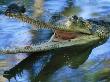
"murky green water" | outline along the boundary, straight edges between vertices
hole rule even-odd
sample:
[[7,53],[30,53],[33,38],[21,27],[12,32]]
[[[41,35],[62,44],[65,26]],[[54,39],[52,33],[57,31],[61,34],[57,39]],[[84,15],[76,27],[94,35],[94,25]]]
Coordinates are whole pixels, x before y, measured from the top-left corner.
[[[55,51],[46,52],[38,53],[34,53],[28,54],[30,53],[21,54],[23,53],[17,54],[12,54],[14,55],[5,54],[7,55],[1,54],[0,57],[0,82],[9,82],[7,81],[14,82],[110,82],[110,48],[109,50],[110,45],[110,41],[108,38],[108,41],[104,44],[92,50],[92,52],[91,53],[92,45],[90,48],[86,48],[80,49],[76,48],[75,50],[67,49],[63,49]],[[89,18],[93,18],[104,17],[104,20],[109,21],[110,7],[110,1],[108,0],[67,0],[44,0],[43,3],[43,9],[42,20],[47,21],[49,21],[54,14],[59,13],[60,13],[66,16],[74,15],[76,14],[86,19]],[[0,16],[0,47],[6,47],[10,46],[12,47],[29,44],[35,44],[39,42],[47,41],[51,36],[53,33],[49,30],[45,30],[35,31],[31,30],[32,26],[26,23],[20,22],[21,21],[15,19],[11,19],[2,14]],[[28,1],[23,0],[25,5],[27,6],[28,11],[27,13],[31,16],[34,10],[33,6],[34,2],[32,1],[26,0]],[[6,9],[7,5],[12,2],[14,1],[12,0],[0,0],[0,13],[2,13],[2,11]],[[22,3],[22,0],[18,0],[18,2]],[[9,75],[3,75],[4,72]],[[104,15],[105,16],[107,17],[105,19]]]

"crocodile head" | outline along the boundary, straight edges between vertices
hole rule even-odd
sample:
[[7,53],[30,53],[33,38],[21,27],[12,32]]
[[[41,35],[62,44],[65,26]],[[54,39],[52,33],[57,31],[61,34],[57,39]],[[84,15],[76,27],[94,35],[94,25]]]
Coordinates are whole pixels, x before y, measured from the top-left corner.
[[41,28],[48,28],[57,30],[58,28],[58,30],[69,31],[80,33],[85,33],[83,34],[87,33],[85,34],[91,34],[90,30],[91,28],[91,27],[88,21],[86,21],[80,17],[75,16],[71,16],[67,18],[65,16],[65,20],[64,18],[62,24],[61,22],[59,23],[53,24],[49,23],[45,23],[41,21],[36,19],[36,20],[30,17],[30,18],[22,13],[26,12],[25,11],[25,10],[24,6],[19,6],[16,4],[11,4],[11,6],[10,4],[5,12],[5,15],[10,17],[14,17],[19,19],[25,22],[29,23],[33,25],[37,25],[35,26],[37,27],[41,26]]
[[[67,31],[75,33],[90,35],[92,34],[100,36],[101,38],[106,37],[108,37],[109,33],[109,31],[110,29],[105,27],[105,26],[100,25],[96,24],[93,22],[90,21],[92,20],[85,20],[81,17],[75,16],[77,15],[67,17],[66,16],[64,20],[63,18],[63,21],[53,24],[49,23],[45,23],[45,22],[38,20],[40,19],[35,19],[27,16],[25,15],[24,14],[25,10],[26,11],[24,7],[25,6],[19,6],[16,4],[11,4],[11,6],[10,4],[5,12],[5,15],[11,17],[17,18],[23,21],[24,22],[30,23],[31,24],[35,26],[37,27],[35,28],[46,28],[56,30],[60,30],[64,31],[68,32]],[[99,20],[98,22],[100,22]]]
[[[1,53],[10,53],[27,52],[36,52],[49,50],[54,49],[66,47],[73,46],[77,46],[81,45],[86,46],[94,45],[100,43],[100,41],[107,40],[108,36],[109,38],[109,33],[110,29],[105,26],[94,23],[77,16],[71,16],[64,19],[64,20],[54,24],[48,23],[45,22],[38,19],[35,19],[24,14],[24,12],[21,12],[19,9],[15,11],[15,9],[8,7],[8,8],[5,13],[6,16],[13,17],[18,19],[24,22],[29,23],[32,25],[36,26],[36,30],[38,28],[48,29],[47,28],[49,29],[66,32],[70,33],[70,36],[72,33],[74,37],[74,34],[78,35],[77,37],[73,38],[69,38],[69,40],[66,40],[54,42],[41,43],[40,45],[33,45],[25,46],[21,48],[16,48],[10,49],[12,48],[4,49],[0,50]],[[67,34],[64,35],[64,36],[65,37]]]

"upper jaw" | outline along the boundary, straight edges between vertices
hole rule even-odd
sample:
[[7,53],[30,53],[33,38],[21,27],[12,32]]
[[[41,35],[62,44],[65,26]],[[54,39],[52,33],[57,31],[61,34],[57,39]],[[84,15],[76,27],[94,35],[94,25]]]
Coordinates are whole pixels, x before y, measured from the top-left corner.
[[[58,22],[60,25],[64,25],[67,29],[66,31],[66,29],[63,30],[67,32],[68,28],[69,30],[70,28],[70,32],[77,33],[78,34],[91,35],[92,34],[91,31],[91,25],[90,27],[86,26],[82,26],[82,27],[78,24],[80,24],[79,20],[78,23],[76,22],[75,23],[68,18],[67,17],[64,21],[64,18],[62,23],[62,21]],[[10,11],[6,10],[5,15],[10,17],[14,17],[18,16],[18,17],[23,15],[24,14],[17,12],[19,13],[15,13],[14,11],[14,13]],[[58,29],[56,30],[60,30],[62,29]],[[73,20],[76,21],[77,21],[78,20]],[[33,20],[34,20],[34,19],[33,18]],[[56,24],[57,26],[57,23]],[[50,27],[50,29],[51,29],[51,28]]]

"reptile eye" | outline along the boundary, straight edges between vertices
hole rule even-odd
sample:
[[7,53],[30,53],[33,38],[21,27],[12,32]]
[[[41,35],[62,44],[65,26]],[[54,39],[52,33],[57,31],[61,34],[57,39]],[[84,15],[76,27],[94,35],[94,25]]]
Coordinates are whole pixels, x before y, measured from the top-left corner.
[[73,21],[74,20],[78,20],[78,18],[75,14],[74,16],[72,16]]
[[89,26],[91,26],[89,22],[85,22],[85,26],[89,28],[91,27]]

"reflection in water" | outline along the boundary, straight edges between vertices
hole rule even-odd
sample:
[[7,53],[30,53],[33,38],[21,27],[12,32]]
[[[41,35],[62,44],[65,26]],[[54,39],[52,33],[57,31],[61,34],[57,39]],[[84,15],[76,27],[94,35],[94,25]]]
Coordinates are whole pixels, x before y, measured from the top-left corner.
[[[55,55],[53,56],[52,56],[51,60],[44,68],[36,78],[38,79],[35,81],[47,82],[53,82],[50,78],[50,81],[49,80],[49,79],[56,71],[60,69],[64,66],[67,66],[73,69],[75,69],[85,61],[88,57],[89,50],[88,52],[87,50],[87,54],[85,51],[84,55],[85,54],[84,56],[82,52],[82,55],[81,53],[79,54],[83,56],[78,56],[78,52],[74,52],[67,54],[69,53],[62,53],[64,52],[57,53],[59,52],[55,51]],[[62,82],[64,81],[63,77],[62,79]],[[52,77],[55,78],[57,77]]]
[[[49,52],[35,53],[30,54],[30,56],[25,59],[16,65],[16,66],[9,70],[4,72],[4,77],[8,79],[12,79],[9,81],[13,82],[12,76],[13,77],[17,78],[17,75],[21,76],[21,78],[24,78],[23,75],[25,74],[21,73],[23,70],[27,70],[30,75],[25,75],[26,76],[30,79],[27,80],[25,79],[26,81],[31,80],[31,82],[37,82],[39,81],[44,82],[48,81],[46,82],[53,82],[51,81],[52,79],[49,81],[49,78],[58,70],[65,66],[68,66],[70,68],[75,69],[79,67],[79,65],[80,65],[85,62],[85,61],[88,57],[91,51],[91,49],[95,46],[89,46],[83,45],[73,48],[65,48],[60,50],[58,49],[59,50],[54,50]],[[79,51],[79,47],[81,48]],[[63,52],[60,51],[65,51]],[[62,80],[64,80],[63,78]]]
[[[18,56],[14,55],[10,56],[12,60],[6,61],[8,57],[7,55],[5,56],[0,56],[0,64],[3,68],[0,69],[2,72],[5,67],[4,77],[11,80],[9,81],[11,82],[15,82],[15,78],[17,81],[24,82],[39,82],[37,81],[46,82],[93,82],[97,82],[97,81],[92,79],[96,78],[96,77],[102,80],[105,78],[109,79],[109,75],[110,71],[109,68],[109,64],[110,60],[109,59],[105,62],[100,64],[100,60],[106,61],[102,58],[106,58],[105,56],[106,54],[95,56],[98,54],[102,53],[103,49],[106,49],[101,47],[102,51],[95,52],[94,54],[90,54],[91,51],[94,46],[89,46],[82,45],[81,47],[58,49],[60,50],[55,50],[47,52],[37,53],[33,53],[26,55],[29,56],[25,59],[21,56],[22,61],[16,65],[15,65],[18,61]],[[46,18],[47,19],[57,17],[52,15],[56,15],[59,13],[64,14],[62,15],[69,16],[75,14],[79,15],[85,18],[96,17],[105,15],[105,11],[107,15],[108,12],[109,14],[110,4],[109,6],[110,1],[104,0],[97,1],[87,0],[44,0],[46,1],[41,0],[44,4],[39,4],[39,5],[43,6],[43,11],[42,15],[44,15],[44,22]],[[17,46],[34,43],[35,44],[39,42],[47,41],[51,36],[53,33],[49,30],[41,30],[37,31],[29,30],[30,27],[26,24],[22,23],[20,23],[14,19],[13,20],[6,18],[5,18],[6,17],[1,15],[0,18],[0,46],[6,47],[7,46]],[[6,79],[4,79],[0,75],[0,82],[5,82]],[[0,5],[0,10],[2,10],[7,6],[5,5],[1,6]],[[3,0],[7,3],[9,3],[9,1],[14,1],[12,0]],[[10,69],[9,63],[13,64]],[[106,75],[101,77],[100,76],[100,75]],[[106,81],[102,81],[105,82],[109,82],[108,80]],[[28,9],[29,12],[32,9]],[[34,14],[36,18],[36,16],[38,14]],[[23,54],[19,54],[23,56],[25,55]],[[110,47],[106,45],[107,48]],[[108,69],[103,69],[104,67]],[[36,0],[36,1],[40,1],[40,0]],[[107,55],[108,59],[109,55]],[[42,11],[42,7],[41,6],[41,9]],[[106,51],[109,52],[109,50]],[[92,60],[96,59],[95,60],[95,61]],[[91,80],[89,79],[92,78]]]
[[[36,69],[34,69],[35,63],[38,61],[41,65],[42,61],[45,61],[45,60],[43,60],[41,61],[41,60],[38,59],[41,59],[42,58],[43,53],[38,53],[38,54],[35,54],[35,53],[31,54],[29,56],[13,67],[13,68],[7,71],[4,72],[4,76],[5,78],[9,79],[9,80],[12,79],[13,76],[17,80],[16,78],[17,76],[20,76],[20,77],[24,78],[24,76],[23,75],[28,76],[28,75],[25,75],[25,72],[22,71],[29,70],[30,71],[30,69],[32,69],[31,71],[34,69],[34,71],[37,70],[37,68]],[[40,66],[38,66],[39,68]],[[39,61],[38,61],[39,60]],[[35,73],[35,72],[34,72]],[[24,73],[24,74],[23,73]],[[28,78],[29,78],[29,77]]]

